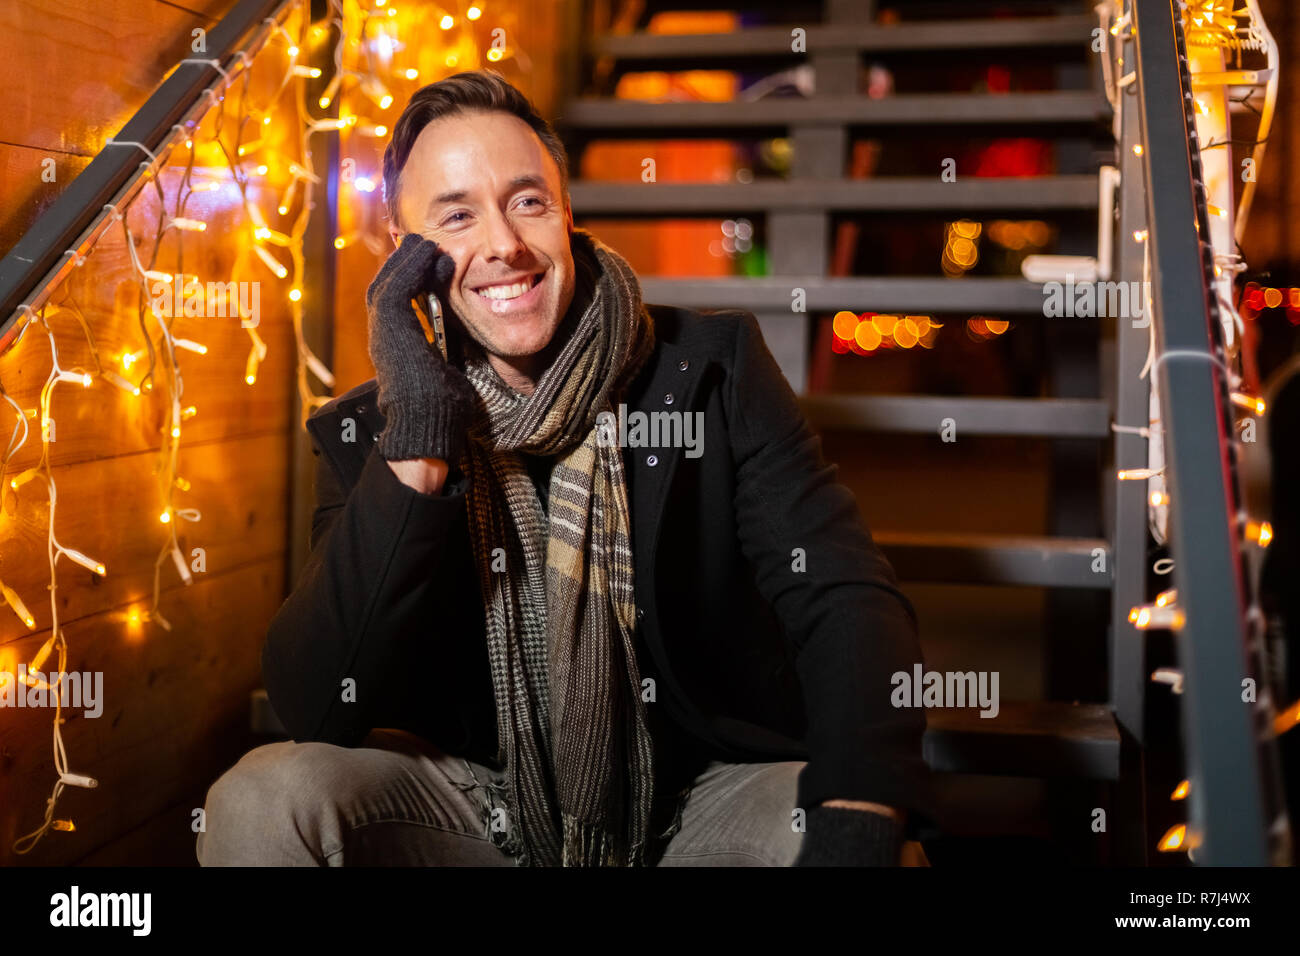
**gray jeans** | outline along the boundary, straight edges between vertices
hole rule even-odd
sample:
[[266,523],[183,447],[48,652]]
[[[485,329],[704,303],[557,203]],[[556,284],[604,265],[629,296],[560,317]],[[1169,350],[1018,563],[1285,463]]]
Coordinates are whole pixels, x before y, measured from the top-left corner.
[[[277,742],[253,749],[208,789],[204,828],[196,840],[200,865],[318,866],[371,865],[450,866],[514,866],[516,861],[491,843],[489,829],[504,773],[440,752],[418,737],[398,730],[376,730],[356,749],[321,743]],[[799,852],[803,834],[792,825],[801,762],[734,764],[714,761],[695,779],[677,832],[668,843],[659,866],[790,866]]]

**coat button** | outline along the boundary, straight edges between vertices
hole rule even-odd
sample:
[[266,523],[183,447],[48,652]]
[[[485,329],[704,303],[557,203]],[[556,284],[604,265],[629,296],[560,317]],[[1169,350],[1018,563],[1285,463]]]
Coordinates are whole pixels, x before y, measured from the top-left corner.
[[373,441],[377,442],[379,439],[379,435],[375,434],[372,438]]
[[646,458],[646,464],[651,467],[657,466],[659,460],[657,456],[652,454]]
[[689,367],[689,361],[684,359],[680,361],[679,366],[679,371],[687,371]]
[[667,393],[664,397],[664,405],[670,405],[674,402],[674,397],[672,393]]
[[637,608],[636,612],[636,616],[638,620],[644,620],[645,615],[645,611],[641,608]]
[[356,409],[358,414],[362,414],[366,412],[366,405],[359,405]]

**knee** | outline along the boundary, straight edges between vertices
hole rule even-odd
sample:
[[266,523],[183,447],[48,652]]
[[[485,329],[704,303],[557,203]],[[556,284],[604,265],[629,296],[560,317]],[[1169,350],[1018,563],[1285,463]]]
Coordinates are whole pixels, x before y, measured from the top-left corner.
[[259,747],[249,752],[212,784],[206,795],[201,829],[197,839],[196,852],[201,865],[219,865],[285,862],[282,858],[272,861],[268,856],[281,851],[272,835],[289,831],[302,832],[300,810],[305,809],[309,791],[308,778],[323,765],[321,749],[329,745],[310,743],[279,742]]

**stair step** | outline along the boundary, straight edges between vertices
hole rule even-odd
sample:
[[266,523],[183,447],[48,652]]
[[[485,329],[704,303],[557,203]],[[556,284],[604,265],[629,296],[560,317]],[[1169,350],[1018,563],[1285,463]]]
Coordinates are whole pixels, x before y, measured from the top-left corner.
[[[1087,15],[1064,15],[1018,19],[980,20],[965,19],[907,23],[885,26],[867,24],[850,26],[809,25],[806,29],[807,49],[822,52],[887,52],[1087,46],[1098,19]],[[722,59],[749,59],[762,56],[804,57],[791,51],[791,30],[783,27],[758,27],[721,34],[662,35],[639,32],[620,36],[600,35],[590,45],[589,54],[625,60],[661,60],[684,59],[712,62]]]
[[1069,175],[1034,177],[963,178],[947,184],[936,177],[893,177],[873,180],[811,181],[772,181],[743,184],[699,184],[572,181],[569,194],[576,215],[633,214],[659,216],[674,214],[728,214],[785,211],[853,210],[858,211],[909,210],[1033,210],[1096,209],[1098,201],[1097,176]]
[[[807,311],[864,310],[907,313],[955,313],[962,315],[1013,313],[1042,315],[1045,301],[1043,286],[1020,278],[966,277],[955,279],[939,277],[830,277],[794,274],[785,276],[739,277],[719,279],[666,278],[650,277],[640,280],[645,302],[666,303],[700,309],[737,309],[774,314],[791,314],[793,289],[804,289]],[[1090,321],[1056,319],[1052,321]]]
[[897,395],[805,395],[800,398],[801,405],[814,427],[846,429],[883,433],[938,434],[944,420],[952,418],[957,435],[1010,436],[1036,436],[1058,438],[1110,438],[1110,409],[1106,402],[1098,400],[985,398]]
[[594,97],[572,99],[562,109],[558,124],[566,129],[584,130],[603,139],[623,135],[651,135],[669,131],[714,137],[739,130],[769,130],[801,125],[887,125],[914,126],[1000,124],[1083,124],[1096,122],[1110,110],[1102,94],[1090,90],[995,94],[930,93],[897,95],[876,99],[863,96],[842,96],[772,98],[755,101],[703,102],[650,102]]
[[[1105,589],[1110,587],[1112,562],[1108,542],[1103,539],[1007,535],[904,532],[879,531],[872,535],[903,581],[945,583]],[[1101,549],[1105,571],[1093,571],[1097,548]]]
[[926,709],[927,727],[923,744],[925,760],[934,771],[1032,777],[1066,777],[1099,780],[1118,780],[1120,764],[1120,735],[1109,707],[1102,704],[1077,704],[1065,702],[1002,702],[996,717],[980,718],[978,707]]

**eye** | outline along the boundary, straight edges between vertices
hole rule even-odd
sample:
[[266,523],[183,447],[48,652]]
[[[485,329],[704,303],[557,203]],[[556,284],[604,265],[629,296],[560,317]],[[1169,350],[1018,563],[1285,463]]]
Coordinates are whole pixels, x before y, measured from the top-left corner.
[[540,197],[534,196],[525,196],[520,201],[520,205],[530,202],[534,204],[532,208],[545,207],[545,202]]
[[[466,221],[470,214],[464,210],[452,213],[443,220],[443,226],[452,225],[459,225]],[[465,219],[457,218],[459,217],[466,217]]]

